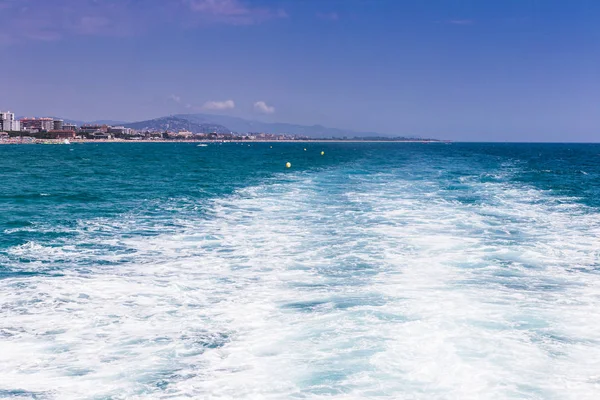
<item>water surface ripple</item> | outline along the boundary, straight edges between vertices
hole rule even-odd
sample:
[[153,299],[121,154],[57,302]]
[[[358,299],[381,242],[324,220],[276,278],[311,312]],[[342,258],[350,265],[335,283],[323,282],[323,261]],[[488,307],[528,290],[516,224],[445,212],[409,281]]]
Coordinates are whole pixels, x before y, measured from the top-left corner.
[[600,384],[600,145],[422,144],[241,144],[228,143],[197,147],[192,144],[122,144],[51,146],[0,146],[0,162],[0,398],[71,399],[204,398],[297,399],[598,399]]

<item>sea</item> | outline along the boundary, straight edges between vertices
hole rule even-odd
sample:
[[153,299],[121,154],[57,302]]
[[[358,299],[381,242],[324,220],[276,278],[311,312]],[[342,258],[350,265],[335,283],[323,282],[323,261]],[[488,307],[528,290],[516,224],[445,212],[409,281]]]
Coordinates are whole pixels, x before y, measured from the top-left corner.
[[0,398],[21,399],[507,399],[600,399],[600,144],[373,143],[250,143],[127,143],[0,146]]

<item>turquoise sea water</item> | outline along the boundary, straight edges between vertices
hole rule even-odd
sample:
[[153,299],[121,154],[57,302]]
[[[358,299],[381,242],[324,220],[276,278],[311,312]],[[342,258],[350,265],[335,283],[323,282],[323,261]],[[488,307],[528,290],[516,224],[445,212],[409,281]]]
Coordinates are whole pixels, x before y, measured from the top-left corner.
[[46,146],[0,146],[0,398],[73,399],[209,398],[220,399],[597,399],[600,392],[600,145],[357,143],[210,144],[203,148],[190,143],[50,145]]

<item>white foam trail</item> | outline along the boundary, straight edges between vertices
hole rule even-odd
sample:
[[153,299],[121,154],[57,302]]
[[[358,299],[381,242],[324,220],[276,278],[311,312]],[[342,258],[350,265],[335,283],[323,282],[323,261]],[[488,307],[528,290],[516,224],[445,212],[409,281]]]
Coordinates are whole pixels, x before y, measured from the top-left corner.
[[[209,218],[177,220],[178,228],[157,236],[119,235],[144,220],[102,221],[84,233],[97,247],[65,246],[54,248],[33,244],[13,249],[14,255],[50,260],[67,260],[75,266],[66,276],[0,280],[0,390],[18,390],[64,399],[108,397],[119,398],[326,398],[355,399],[372,397],[418,399],[595,399],[600,391],[600,287],[598,243],[600,218],[595,211],[531,188],[513,186],[496,181],[485,183],[466,178],[461,183],[482,200],[472,203],[459,202],[436,181],[402,180],[399,171],[362,178],[342,171],[326,171],[308,176],[299,175],[286,183],[250,188],[212,204]],[[94,236],[101,232],[114,232],[117,236]],[[76,268],[92,260],[97,264]]]

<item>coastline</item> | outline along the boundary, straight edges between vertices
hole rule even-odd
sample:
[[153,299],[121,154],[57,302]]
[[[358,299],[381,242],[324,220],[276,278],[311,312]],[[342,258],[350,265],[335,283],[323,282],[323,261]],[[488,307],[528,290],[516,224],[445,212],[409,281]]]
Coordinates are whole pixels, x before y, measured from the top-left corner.
[[201,143],[205,144],[210,143],[450,143],[450,141],[430,140],[368,140],[370,139],[360,140],[328,139],[313,139],[291,140],[208,140],[204,139],[198,140],[150,140],[146,139],[140,140],[108,139],[74,139],[69,141],[69,143],[64,143],[64,139],[37,139],[29,141],[11,140],[0,141],[0,145],[31,145],[35,144],[50,145],[80,144],[91,143],[97,144],[102,143]]

